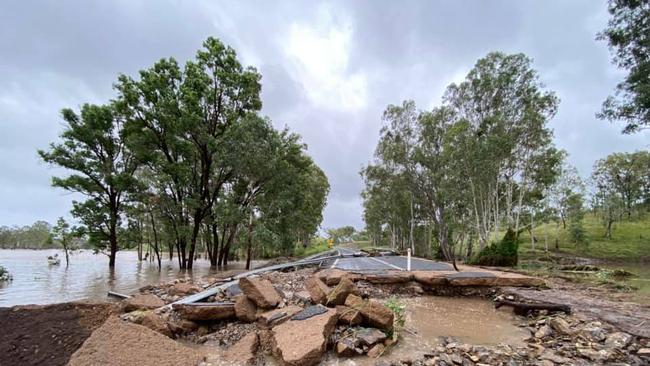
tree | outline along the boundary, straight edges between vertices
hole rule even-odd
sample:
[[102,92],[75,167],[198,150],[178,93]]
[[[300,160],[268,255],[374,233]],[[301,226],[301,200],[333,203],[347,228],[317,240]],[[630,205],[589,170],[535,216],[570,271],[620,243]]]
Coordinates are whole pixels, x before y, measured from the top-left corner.
[[69,264],[69,252],[72,248],[73,240],[79,237],[81,233],[80,229],[76,227],[71,227],[69,223],[62,217],[59,217],[56,224],[52,229],[52,235],[55,240],[62,246],[65,252],[66,264],[66,268]]
[[596,115],[600,118],[612,121],[621,120],[627,123],[622,133],[634,133],[650,126],[650,21],[650,2],[643,0],[609,0],[608,10],[611,15],[607,28],[598,35],[598,39],[606,41],[613,55],[613,63],[620,68],[626,70],[628,73],[624,80],[617,85],[615,95],[608,97],[603,104],[601,112]]
[[39,150],[39,154],[44,161],[67,169],[74,172],[66,177],[52,177],[52,185],[73,192],[79,193],[87,197],[86,201],[73,203],[73,215],[81,220],[86,227],[90,242],[100,249],[109,248],[109,267],[114,267],[116,254],[118,250],[118,230],[128,192],[135,187],[134,173],[138,165],[131,152],[127,149],[124,136],[123,121],[116,112],[113,105],[95,105],[85,104],[78,115],[70,109],[64,109],[61,114],[67,126],[60,136],[62,143],[51,143],[49,151]]
[[570,223],[569,226],[569,233],[573,242],[577,244],[584,243],[586,239],[585,237],[585,233],[582,222],[584,217],[583,198],[580,193],[572,193],[567,198],[567,215]]
[[356,231],[353,226],[344,226],[339,228],[333,228],[327,229],[327,234],[329,238],[333,240],[337,244],[351,241],[353,236]]

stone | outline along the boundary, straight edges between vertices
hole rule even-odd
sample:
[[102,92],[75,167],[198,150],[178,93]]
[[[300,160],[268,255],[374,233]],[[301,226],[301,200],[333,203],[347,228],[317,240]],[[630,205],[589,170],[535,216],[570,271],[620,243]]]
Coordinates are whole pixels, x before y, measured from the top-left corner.
[[463,362],[463,360],[461,356],[455,353],[452,353],[450,357],[452,362],[456,364],[462,364]]
[[200,292],[201,290],[200,288],[189,283],[176,283],[169,289],[169,293],[170,295],[181,296],[186,296],[194,294]]
[[382,344],[380,343],[375,345],[368,351],[367,356],[371,358],[376,358],[380,357],[383,353],[385,349],[385,346]]
[[541,327],[534,333],[535,338],[544,338],[549,336],[553,334],[553,331],[549,326],[545,325]]
[[294,298],[300,303],[307,305],[311,304],[311,297],[309,292],[307,291],[300,291],[295,293],[294,294]]
[[255,277],[248,277],[239,279],[239,285],[243,293],[259,307],[262,308],[273,308],[282,302],[282,299],[270,281]]
[[121,315],[120,318],[133,323],[142,325],[148,328],[158,332],[169,337],[173,336],[170,328],[167,323],[163,320],[161,316],[150,310],[137,310],[132,312]]
[[338,356],[343,357],[351,357],[355,355],[357,355],[356,346],[355,342],[349,338],[345,338],[337,342],[336,347],[336,352]]
[[241,294],[242,294],[242,291],[238,284],[236,283],[226,288],[225,291],[226,296],[232,299]]
[[178,313],[181,318],[194,321],[209,321],[227,319],[235,317],[235,308],[234,303],[206,303],[198,304],[175,304],[171,307]]
[[348,295],[352,294],[356,294],[358,291],[354,283],[347,277],[343,277],[340,281],[330,292],[327,297],[327,305],[343,305]]
[[251,365],[255,364],[256,358],[256,352],[259,345],[259,339],[257,333],[253,332],[246,335],[224,352],[223,359],[230,364],[245,365]]
[[598,322],[593,322],[588,324],[579,331],[579,335],[588,340],[592,342],[601,342],[606,339],[605,330],[601,327],[602,325]]
[[314,305],[306,308],[301,311],[293,316],[291,320],[304,320],[312,317],[318,315],[322,314],[328,311],[329,310],[325,307],[321,305]]
[[550,319],[549,324],[552,329],[561,335],[569,335],[573,333],[568,322],[562,318],[558,317],[553,317],[555,318]]
[[358,280],[361,276],[357,274],[344,271],[336,268],[331,268],[333,269],[328,269],[321,271],[316,274],[320,280],[324,282],[326,285],[331,286],[337,285],[343,277],[346,277],[353,281]]
[[577,348],[578,354],[583,357],[595,362],[601,362],[605,361],[611,357],[611,353],[607,350],[603,350],[597,351],[591,348]]
[[458,272],[446,275],[447,280],[449,285],[454,286],[492,286],[496,285],[497,277],[493,274],[488,272],[480,271],[468,271],[464,272]]
[[447,280],[444,275],[446,275],[455,273],[455,271],[414,271],[413,274],[414,280],[423,285],[428,286],[439,286],[447,284]]
[[243,294],[240,294],[235,297],[235,303],[234,308],[236,317],[240,320],[246,322],[254,322],[257,318],[257,308],[254,303]]
[[336,307],[337,313],[339,317],[339,324],[341,324],[353,326],[361,324],[362,320],[363,320],[362,316],[360,312],[349,307],[342,305],[337,305]]
[[293,316],[302,310],[302,308],[298,306],[288,306],[280,309],[276,309],[265,312],[258,315],[258,321],[261,325],[266,326],[274,326],[282,323],[288,320]]
[[366,346],[370,347],[376,344],[384,341],[387,337],[385,333],[377,329],[373,328],[356,328],[355,331],[355,338],[361,346]]
[[274,353],[281,358],[284,364],[291,366],[311,366],[319,363],[323,354],[326,350],[327,342],[335,327],[337,320],[336,309],[328,309],[325,313],[314,316],[304,320],[290,320],[279,325],[273,328]]
[[123,301],[123,310],[126,312],[130,312],[136,310],[151,310],[159,308],[164,306],[166,303],[157,296],[153,294],[145,294],[141,295],[136,295]]
[[371,326],[386,331],[390,331],[393,329],[394,315],[392,311],[382,304],[374,300],[364,300],[358,296],[351,294],[346,299],[345,305],[360,312],[365,322]]
[[606,338],[605,343],[606,346],[612,348],[623,348],[627,346],[632,340],[632,336],[629,334],[621,332],[616,332],[611,334]]
[[641,348],[637,351],[637,355],[642,356],[650,356],[650,348]]
[[194,331],[198,328],[198,324],[192,321],[185,319],[181,319],[176,321],[169,321],[168,325],[173,334],[185,334]]
[[551,361],[554,363],[563,364],[567,364],[571,363],[571,360],[569,359],[556,354],[555,352],[549,349],[545,349],[539,357],[540,359],[545,360]]
[[311,277],[307,279],[305,284],[308,291],[311,299],[313,303],[318,304],[324,304],[327,302],[328,296],[331,290],[330,288],[317,277]]

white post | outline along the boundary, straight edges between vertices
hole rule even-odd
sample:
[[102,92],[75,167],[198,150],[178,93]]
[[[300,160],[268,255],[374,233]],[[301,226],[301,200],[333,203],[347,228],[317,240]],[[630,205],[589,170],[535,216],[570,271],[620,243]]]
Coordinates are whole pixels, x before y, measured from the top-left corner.
[[407,271],[411,271],[411,250],[409,247],[407,250]]

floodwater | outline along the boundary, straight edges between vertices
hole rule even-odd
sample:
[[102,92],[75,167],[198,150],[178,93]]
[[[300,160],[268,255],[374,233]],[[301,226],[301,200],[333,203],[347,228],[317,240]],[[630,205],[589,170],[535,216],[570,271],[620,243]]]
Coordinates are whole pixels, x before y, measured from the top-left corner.
[[[24,304],[46,304],[85,299],[106,300],[108,291],[130,294],[147,285],[170,281],[177,278],[198,278],[218,272],[210,269],[208,260],[199,260],[194,263],[195,268],[191,271],[180,271],[177,260],[162,259],[162,271],[158,271],[156,262],[138,261],[136,252],[132,251],[117,252],[116,265],[114,271],[109,270],[107,256],[86,250],[74,252],[70,257],[70,264],[66,268],[64,252],[60,250],[8,250],[0,249],[0,264],[6,268],[13,277],[13,281],[0,284],[0,307]],[[61,265],[49,265],[46,258],[57,253]],[[228,270],[244,268],[244,264],[236,262],[228,265]]]
[[650,263],[639,263],[617,264],[606,264],[608,263],[600,265],[604,268],[611,269],[623,269],[635,275],[628,278],[618,280],[637,289],[636,291],[639,295],[650,296]]
[[529,331],[516,325],[522,320],[512,313],[512,309],[508,308],[495,309],[493,302],[481,298],[463,297],[441,297],[427,296],[401,300],[406,304],[405,321],[405,327],[400,333],[400,338],[397,344],[389,352],[378,359],[372,359],[362,356],[352,358],[353,362],[348,362],[344,359],[337,359],[335,355],[330,353],[325,365],[343,365],[352,364],[361,366],[374,365],[379,360],[399,360],[419,357],[428,352],[440,343],[441,337],[451,337],[460,342],[475,345],[495,345],[502,343],[514,346],[524,346],[524,339],[531,337]]

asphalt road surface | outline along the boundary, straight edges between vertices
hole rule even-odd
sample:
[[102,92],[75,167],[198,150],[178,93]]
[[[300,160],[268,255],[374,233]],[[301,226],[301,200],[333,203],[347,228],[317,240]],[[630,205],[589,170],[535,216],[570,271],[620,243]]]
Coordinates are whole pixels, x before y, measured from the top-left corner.
[[[323,267],[337,268],[343,270],[367,271],[388,270],[407,270],[408,264],[408,258],[403,256],[360,257],[352,257],[340,258],[335,260],[331,260],[323,264]],[[432,271],[453,271],[451,264],[412,257],[411,260],[411,270]],[[353,255],[359,251],[353,249],[338,247],[335,249],[342,255]]]

